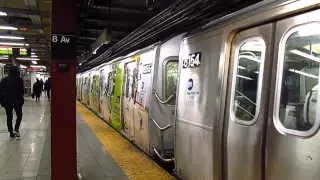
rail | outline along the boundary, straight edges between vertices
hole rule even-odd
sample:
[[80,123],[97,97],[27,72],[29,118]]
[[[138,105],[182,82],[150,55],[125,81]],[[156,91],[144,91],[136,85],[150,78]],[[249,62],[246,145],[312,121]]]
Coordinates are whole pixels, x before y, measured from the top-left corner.
[[168,159],[164,158],[164,131],[172,127],[172,125],[170,124],[164,127],[160,127],[159,125],[154,118],[154,117],[151,116],[150,118],[154,123],[159,130],[160,132],[160,154],[155,147],[154,145],[153,148],[153,149],[158,157],[163,161],[166,162],[171,162],[174,160],[172,159]]
[[159,96],[155,90],[152,91],[155,96],[161,104],[165,104],[169,103],[171,99],[175,96],[175,92],[168,97],[167,100],[162,100]]
[[172,125],[170,124],[164,127],[160,127],[158,123],[157,123],[153,117],[150,117],[160,131],[164,131],[170,128]]

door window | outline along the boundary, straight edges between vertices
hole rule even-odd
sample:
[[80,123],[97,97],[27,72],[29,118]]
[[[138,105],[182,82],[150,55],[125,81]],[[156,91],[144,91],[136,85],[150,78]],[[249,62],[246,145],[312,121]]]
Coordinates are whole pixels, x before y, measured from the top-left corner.
[[296,134],[292,131],[300,132],[308,131],[314,127],[319,116],[317,116],[319,109],[317,101],[319,100],[318,93],[319,70],[320,56],[320,23],[309,23],[291,29],[284,37],[280,45],[280,54],[281,64],[279,68],[281,72],[279,78],[282,82],[278,84],[278,107],[277,105],[278,121],[283,125],[285,133]]
[[[164,71],[165,76],[164,87],[164,97],[165,101],[167,99],[176,92],[177,85],[178,71],[178,61],[170,60],[168,61],[166,61]],[[170,105],[174,105],[175,103],[175,98],[172,98],[168,104]]]
[[236,49],[235,55],[234,64],[233,90],[231,99],[232,103],[231,109],[233,118],[237,123],[248,125],[254,123],[254,122],[259,111],[260,98],[261,94],[261,83],[263,66],[266,47],[265,43],[263,39],[259,37],[254,37],[246,39],[240,43]]

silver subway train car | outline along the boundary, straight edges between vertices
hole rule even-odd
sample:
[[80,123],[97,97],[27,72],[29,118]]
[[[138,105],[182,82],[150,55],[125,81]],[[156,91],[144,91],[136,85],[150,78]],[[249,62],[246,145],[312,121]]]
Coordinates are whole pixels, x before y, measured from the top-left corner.
[[[320,99],[318,92],[318,86],[320,75],[320,0],[266,0],[221,18],[217,19],[202,27],[115,60],[102,66],[112,66],[116,64],[122,64],[115,68],[115,73],[107,78],[115,88],[109,94],[102,90],[105,85],[100,83],[99,95],[100,99],[100,113],[107,110],[112,114],[118,109],[119,130],[146,152],[151,155],[157,155],[164,161],[175,161],[175,173],[179,178],[187,180],[301,180],[320,179],[320,109],[317,103]],[[83,95],[94,91],[94,72],[102,67],[97,68],[78,75],[78,98],[94,109],[92,99],[94,95]],[[153,52],[148,58],[148,63],[134,59],[149,50]],[[139,98],[144,88],[145,92],[141,103]],[[144,72],[150,73],[150,77],[144,78]],[[144,69],[146,64],[150,65],[150,69]],[[141,109],[147,103],[148,109]],[[171,159],[172,151],[174,155]]]
[[183,35],[179,35],[163,42],[158,43],[116,59],[86,72],[77,75],[77,97],[93,111],[124,136],[135,144],[146,153],[150,155],[156,155],[164,161],[171,162],[174,152],[174,133],[173,129],[174,119],[174,108],[178,74],[178,66],[180,47]]

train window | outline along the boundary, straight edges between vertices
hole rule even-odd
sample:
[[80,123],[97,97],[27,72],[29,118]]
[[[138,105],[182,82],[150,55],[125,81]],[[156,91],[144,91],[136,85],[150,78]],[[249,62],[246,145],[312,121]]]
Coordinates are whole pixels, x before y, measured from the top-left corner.
[[320,53],[320,23],[309,23],[291,29],[284,37],[284,39],[280,46],[280,54],[279,56],[281,60],[279,68],[281,72],[279,76],[280,81],[278,83],[277,113],[278,121],[282,124],[284,132],[296,135],[306,135],[306,133],[302,134],[298,132],[310,132],[317,122],[319,110],[318,103],[317,103],[319,99],[318,92]]
[[[178,71],[178,61],[174,60],[168,60],[170,61],[166,61],[164,71],[165,80],[164,81],[164,98],[165,100],[169,98],[170,96],[176,92],[177,85]],[[168,104],[170,105],[174,105],[175,103],[175,98],[172,98]]]
[[249,125],[255,122],[259,109],[262,75],[266,45],[263,39],[259,37],[255,37],[249,38],[241,42],[236,50],[236,53],[234,61],[234,74],[232,98],[232,109],[234,118],[233,119],[237,122],[241,124]]

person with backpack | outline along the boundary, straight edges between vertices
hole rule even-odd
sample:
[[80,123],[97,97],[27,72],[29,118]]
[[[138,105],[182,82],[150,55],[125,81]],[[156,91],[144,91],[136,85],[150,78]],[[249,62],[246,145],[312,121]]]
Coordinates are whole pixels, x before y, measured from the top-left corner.
[[[12,66],[9,71],[8,76],[2,79],[0,83],[0,102],[1,104],[5,109],[7,117],[7,124],[8,130],[10,134],[10,139],[14,139],[16,137],[20,138],[19,130],[22,119],[23,114],[22,109],[23,104],[24,106],[24,84],[23,80],[20,76],[20,72],[18,68],[16,66]],[[13,110],[15,110],[16,114],[17,117],[16,122],[14,129],[13,129],[12,125],[13,115]]]

